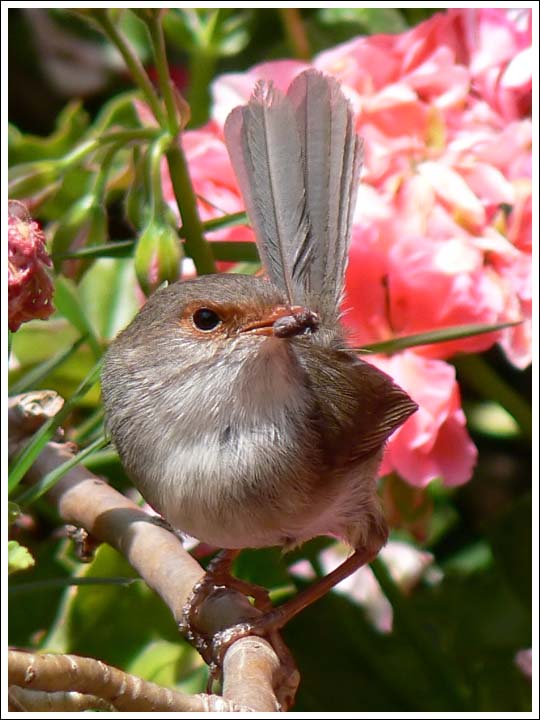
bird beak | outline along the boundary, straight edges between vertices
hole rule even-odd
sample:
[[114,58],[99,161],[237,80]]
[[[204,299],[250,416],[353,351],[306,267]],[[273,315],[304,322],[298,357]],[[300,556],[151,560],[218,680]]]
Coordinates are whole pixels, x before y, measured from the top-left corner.
[[255,320],[250,321],[242,325],[239,332],[246,332],[256,335],[282,337],[290,337],[303,334],[314,331],[318,327],[319,321],[316,314],[301,306],[277,306],[267,314]]

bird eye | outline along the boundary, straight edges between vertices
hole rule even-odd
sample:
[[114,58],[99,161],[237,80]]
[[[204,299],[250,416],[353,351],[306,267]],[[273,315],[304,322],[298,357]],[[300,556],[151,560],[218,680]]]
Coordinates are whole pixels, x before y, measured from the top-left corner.
[[199,330],[206,331],[210,331],[216,328],[222,321],[219,315],[214,311],[208,308],[201,308],[194,312],[192,319],[194,324]]

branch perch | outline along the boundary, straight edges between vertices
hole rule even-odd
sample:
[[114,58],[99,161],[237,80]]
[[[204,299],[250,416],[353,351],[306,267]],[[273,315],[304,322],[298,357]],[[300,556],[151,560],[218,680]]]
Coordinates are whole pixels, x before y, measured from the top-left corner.
[[[158,525],[134,503],[82,466],[71,469],[46,495],[54,503],[65,522],[82,527],[101,541],[108,543],[122,553],[147,584],[163,599],[178,623],[181,619],[183,607],[196,583],[204,576],[204,570],[170,531]],[[247,637],[239,640],[228,649],[224,659],[223,675],[224,697],[228,703],[261,712],[284,710],[291,706],[299,680],[297,671],[282,666],[270,643],[259,637]],[[51,391],[40,391],[9,398],[10,455],[14,455],[28,435],[35,430],[41,407],[43,422],[59,406],[51,400]],[[251,605],[245,596],[233,590],[226,589],[204,601],[204,630],[210,634],[240,622],[256,617],[260,612]],[[50,441],[27,474],[26,481],[34,482],[73,456],[73,445]],[[207,695],[204,702],[210,703],[213,696]],[[52,691],[60,688],[46,687]],[[79,688],[68,688],[85,692]]]
[[[9,650],[9,683],[17,688],[11,692],[12,698],[26,708],[34,699],[31,694],[46,696],[48,704],[65,707],[66,704],[84,704],[97,710],[93,697],[106,702],[119,711],[210,712],[227,712],[247,710],[214,695],[190,695],[163,687],[112,667],[98,660],[72,655],[36,654],[15,650]],[[86,699],[82,700],[78,695],[83,695]]]

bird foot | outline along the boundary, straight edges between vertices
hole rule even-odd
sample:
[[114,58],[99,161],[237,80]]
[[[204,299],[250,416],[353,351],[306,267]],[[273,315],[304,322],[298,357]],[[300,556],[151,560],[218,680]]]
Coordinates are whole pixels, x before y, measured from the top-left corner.
[[[324,595],[338,583],[360,567],[371,561],[377,553],[373,548],[359,548],[337,568],[283,604],[274,608],[265,589],[230,576],[230,569],[238,551],[223,551],[210,563],[206,575],[194,588],[184,608],[180,628],[184,635],[199,651],[211,669],[211,680],[219,676],[227,650],[235,642],[250,635],[264,637],[270,642],[283,666],[294,667],[294,662],[279,634],[279,630],[301,611]],[[264,613],[257,617],[250,617],[243,621],[209,635],[197,629],[197,617],[204,602],[210,596],[226,588],[238,590],[242,593],[253,598],[256,606]]]
[[252,634],[259,634],[252,631],[252,622],[243,622],[210,635],[199,630],[198,618],[204,602],[212,595],[225,589],[236,590],[245,596],[253,599],[253,605],[262,612],[264,617],[273,610],[267,589],[234,577],[231,573],[231,566],[239,551],[226,550],[221,552],[211,561],[203,578],[196,584],[183,608],[182,617],[179,623],[179,629],[189,642],[198,650],[209,667],[214,670],[213,675],[220,668],[226,651],[231,644],[242,637]]

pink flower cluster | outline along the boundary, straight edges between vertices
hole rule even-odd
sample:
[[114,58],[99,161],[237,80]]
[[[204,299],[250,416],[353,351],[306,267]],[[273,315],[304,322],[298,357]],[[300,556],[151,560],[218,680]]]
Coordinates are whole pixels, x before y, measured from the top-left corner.
[[53,285],[46,268],[52,265],[45,248],[45,236],[36,222],[32,220],[25,206],[17,201],[9,201],[8,213],[8,323],[11,331],[16,331],[22,323],[35,319],[46,319],[54,310],[51,300],[53,292]]
[[[448,485],[459,485],[470,479],[477,453],[466,429],[454,368],[444,360],[459,351],[483,351],[498,341],[511,361],[520,368],[529,365],[531,350],[531,10],[451,9],[402,34],[361,37],[316,56],[312,65],[338,79],[356,111],[358,132],[364,137],[366,150],[346,283],[347,297],[344,318],[355,346],[456,325],[524,321],[507,330],[417,348],[390,357],[368,357],[389,373],[415,398],[421,408],[390,440],[382,471],[396,470],[409,483],[422,487],[438,476]],[[270,79],[284,91],[306,64],[295,61],[276,61],[255,67],[246,73],[221,76],[214,84],[213,120],[202,129],[186,133],[184,143],[203,220],[244,209],[223,141],[222,127],[231,108],[248,100],[257,79]],[[210,234],[212,241],[254,239],[249,228],[239,227]]]

